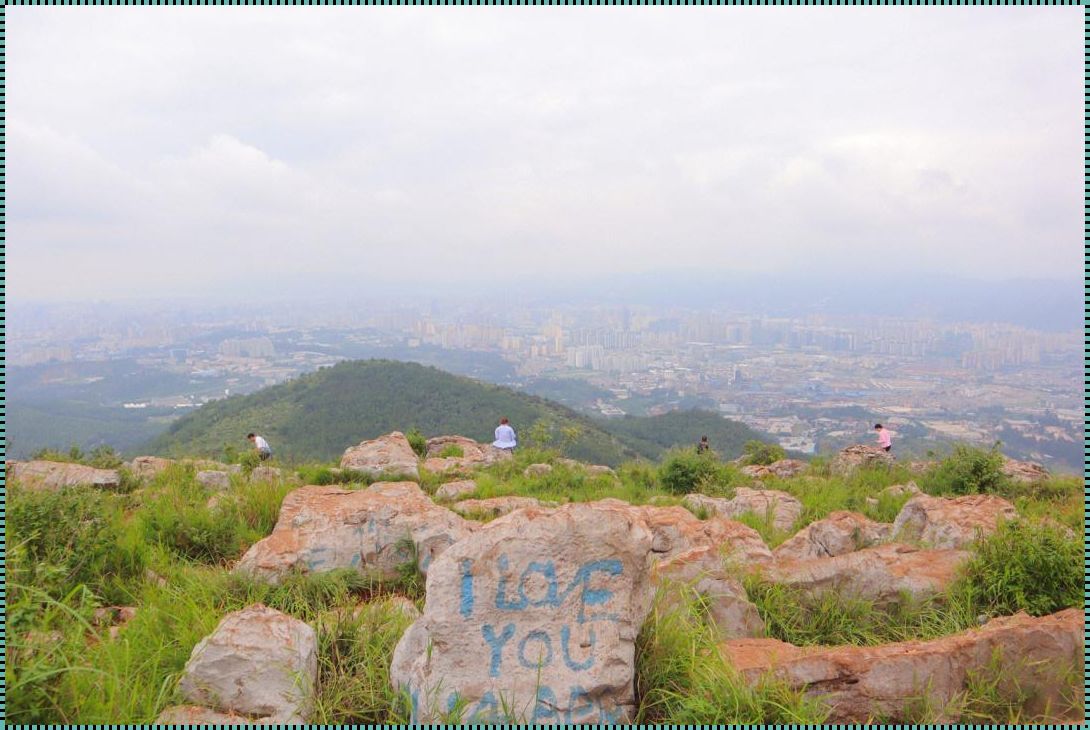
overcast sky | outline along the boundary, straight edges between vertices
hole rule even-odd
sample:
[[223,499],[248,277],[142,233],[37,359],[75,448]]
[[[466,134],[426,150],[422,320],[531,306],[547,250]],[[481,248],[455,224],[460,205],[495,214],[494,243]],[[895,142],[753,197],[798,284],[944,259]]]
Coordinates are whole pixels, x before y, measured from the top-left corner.
[[303,293],[333,280],[369,284],[682,269],[844,273],[844,277],[936,272],[984,278],[1047,277],[1082,279],[1082,9],[1078,7],[952,8],[134,8],[8,7],[8,294],[16,298],[111,298],[251,290],[256,281]]

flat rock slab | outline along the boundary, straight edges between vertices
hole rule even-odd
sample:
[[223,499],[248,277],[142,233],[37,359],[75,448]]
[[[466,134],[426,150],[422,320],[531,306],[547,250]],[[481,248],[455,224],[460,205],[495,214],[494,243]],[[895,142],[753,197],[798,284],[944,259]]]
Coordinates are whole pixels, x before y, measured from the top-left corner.
[[[457,471],[464,471],[489,465],[513,458],[512,454],[508,451],[496,448],[490,444],[481,443],[463,436],[441,436],[428,439],[426,457],[424,465],[427,470],[434,473]],[[451,447],[461,449],[463,455],[442,457],[441,453]]]
[[774,552],[777,559],[789,559],[796,560],[838,556],[872,546],[889,539],[892,532],[892,525],[875,522],[861,514],[844,511],[838,511],[829,514],[826,518],[811,523],[779,546]]
[[418,480],[419,476],[417,456],[404,434],[395,431],[379,438],[365,441],[344,451],[339,467],[368,474],[374,477],[389,476],[403,476]]
[[179,690],[187,702],[222,712],[243,714],[251,717],[308,718],[317,679],[317,637],[310,625],[258,603],[224,617],[213,633],[196,645],[179,683]]
[[146,480],[151,479],[176,464],[174,460],[153,456],[139,456],[134,458],[126,465],[133,474],[138,478]]
[[453,543],[471,533],[476,525],[431,501],[414,482],[379,482],[363,490],[348,490],[334,486],[307,486],[293,491],[284,498],[277,524],[271,535],[251,546],[234,570],[274,581],[292,571],[319,573],[341,568],[353,568],[387,578],[397,578],[399,567],[413,556],[409,543],[415,546],[418,567],[425,572],[436,557]]
[[1017,512],[1014,506],[1006,500],[994,495],[970,495],[954,498],[943,498],[920,494],[909,500],[902,508],[893,525],[893,533],[897,539],[920,541],[937,548],[961,548],[969,546],[979,537],[992,534],[1001,521],[1017,518]]
[[798,560],[779,560],[761,568],[765,580],[815,594],[831,590],[847,596],[872,600],[880,604],[899,601],[903,592],[918,598],[940,593],[956,579],[960,565],[971,556],[968,552],[957,550],[924,550],[913,546],[891,543],[833,557]]
[[222,490],[230,487],[230,475],[225,471],[200,471],[196,473],[196,481],[201,485],[207,488]]
[[[906,717],[910,708],[924,700],[941,713],[949,708],[951,716],[957,717],[957,699],[974,673],[987,679],[997,660],[1004,671],[1012,673],[1033,698],[1028,709],[1032,713],[1063,711],[1063,691],[1081,692],[1081,687],[1071,687],[1067,674],[1083,663],[1083,612],[1071,609],[1037,619],[1022,613],[992,620],[983,627],[929,641],[911,641],[871,647],[797,647],[772,639],[743,639],[724,642],[719,649],[748,682],[754,685],[769,674],[826,703],[832,711],[828,722],[864,723],[880,717],[896,721]],[[1082,721],[1081,712],[1076,716],[1056,716],[1058,720]]]
[[544,504],[535,498],[514,496],[505,496],[483,499],[468,499],[452,504],[450,508],[461,515],[489,517],[493,518],[508,514],[520,509],[542,507],[556,507],[555,503]]
[[769,514],[774,529],[788,532],[802,514],[802,504],[797,498],[783,491],[756,489],[737,487],[733,499],[718,498],[700,494],[689,494],[684,497],[684,502],[693,509],[704,509],[713,514],[728,518],[735,518],[748,513],[763,517]]
[[437,490],[435,494],[436,498],[448,500],[456,500],[476,491],[477,485],[475,481],[471,480],[462,480],[443,483]]
[[8,481],[17,481],[26,488],[53,490],[82,485],[104,488],[117,488],[120,484],[120,476],[118,470],[108,469],[99,469],[81,464],[36,460],[23,462],[17,461],[7,461],[5,477]]
[[554,510],[526,508],[493,521],[445,551],[429,570],[424,615],[409,628],[395,650],[391,671],[393,686],[407,689],[412,699],[412,722],[430,722],[440,718],[451,703],[464,702],[463,722],[526,721],[545,724],[628,721],[635,714],[634,669],[636,635],[650,610],[654,592],[650,577],[653,535],[637,512],[610,504],[569,504]]

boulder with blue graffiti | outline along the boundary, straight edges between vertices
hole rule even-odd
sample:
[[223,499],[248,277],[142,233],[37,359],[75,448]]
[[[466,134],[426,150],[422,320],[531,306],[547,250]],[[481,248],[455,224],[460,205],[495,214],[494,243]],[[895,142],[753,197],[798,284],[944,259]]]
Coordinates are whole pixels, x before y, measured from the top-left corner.
[[650,610],[654,595],[652,576],[654,534],[641,513],[625,505],[603,502],[566,505],[556,509],[529,507],[497,519],[450,547],[433,563],[427,577],[427,596],[423,615],[408,629],[395,650],[391,671],[393,686],[407,691],[412,700],[413,722],[528,722],[552,724],[625,722],[634,716],[634,664],[636,635]]

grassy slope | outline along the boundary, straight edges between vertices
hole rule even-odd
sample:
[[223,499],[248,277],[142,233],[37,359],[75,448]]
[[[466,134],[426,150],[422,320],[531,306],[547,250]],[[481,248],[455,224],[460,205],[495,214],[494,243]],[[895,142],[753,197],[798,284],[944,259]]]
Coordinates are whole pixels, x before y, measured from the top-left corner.
[[533,424],[544,419],[557,425],[554,438],[560,441],[560,427],[578,426],[581,436],[563,449],[570,457],[589,462],[615,465],[638,456],[655,459],[669,445],[691,443],[707,432],[725,455],[740,455],[742,442],[759,436],[741,424],[733,424],[709,412],[597,422],[551,401],[411,363],[374,360],[343,363],[255,393],[212,402],[177,421],[146,448],[154,454],[220,456],[226,443],[245,448],[244,434],[254,430],[269,439],[278,455],[298,461],[335,459],[349,445],[393,431],[416,427],[427,435],[458,434],[489,442],[499,416],[509,417],[526,444]]
[[[270,532],[289,484],[252,484],[237,476],[214,509],[207,504],[212,492],[196,482],[192,470],[176,466],[137,493],[122,494],[75,488],[61,492],[29,492],[10,484],[9,503],[7,712],[14,722],[149,722],[174,701],[176,681],[194,644],[210,632],[224,614],[259,600],[319,627],[321,680],[315,722],[405,722],[405,705],[387,684],[390,656],[407,620],[382,600],[391,591],[421,601],[420,576],[406,574],[394,585],[377,585],[354,573],[293,579],[274,589],[230,576],[226,571],[250,544]],[[1038,533],[1001,533],[988,549],[980,550],[970,576],[990,589],[959,594],[966,601],[914,607],[909,614],[877,615],[873,606],[833,601],[801,607],[797,598],[759,585],[748,586],[773,635],[803,643],[863,643],[938,635],[973,623],[979,614],[997,615],[1040,605],[1039,613],[1081,603],[1081,534],[1083,521],[1081,483],[1077,478],[1058,478],[1036,487],[1000,486]],[[752,690],[736,679],[713,650],[715,640],[697,614],[656,612],[643,628],[636,668],[641,720],[652,722],[820,722],[821,710],[803,697],[775,684]],[[523,494],[564,501],[616,497],[639,503],[666,496],[653,465],[625,465],[616,481],[560,465],[543,477],[525,477],[521,470],[529,461],[556,460],[556,454],[526,449],[515,461],[496,465],[480,475],[478,495]],[[837,509],[857,509],[888,522],[900,504],[867,506],[865,498],[908,476],[902,469],[833,477],[819,465],[801,477],[769,483],[797,495],[805,507],[796,529]],[[91,620],[95,606],[138,605],[138,616],[113,640]],[[935,494],[964,491],[939,471],[916,479],[922,488]],[[972,719],[1007,719],[1019,710],[1001,698]],[[370,607],[358,620],[336,618],[362,602]],[[772,543],[781,539],[759,515],[753,521]],[[1074,531],[1070,536],[1046,526],[1055,519]],[[725,469],[723,475],[728,489],[738,477],[737,470]],[[433,492],[440,479],[428,474],[423,486]],[[161,586],[148,569],[167,579]]]

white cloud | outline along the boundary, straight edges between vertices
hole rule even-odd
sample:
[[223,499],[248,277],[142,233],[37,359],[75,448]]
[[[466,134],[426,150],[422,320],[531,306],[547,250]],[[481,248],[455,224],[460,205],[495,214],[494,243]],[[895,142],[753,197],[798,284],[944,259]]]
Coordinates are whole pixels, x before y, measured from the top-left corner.
[[258,271],[290,282],[296,274],[449,281],[469,276],[647,271],[680,265],[759,269],[908,269],[988,276],[1066,276],[1081,260],[1081,15],[1077,8],[798,8],[782,13],[763,8],[617,9],[478,8],[472,15],[441,8],[17,8],[8,9],[10,249],[15,297],[187,292],[197,282],[222,290]]

